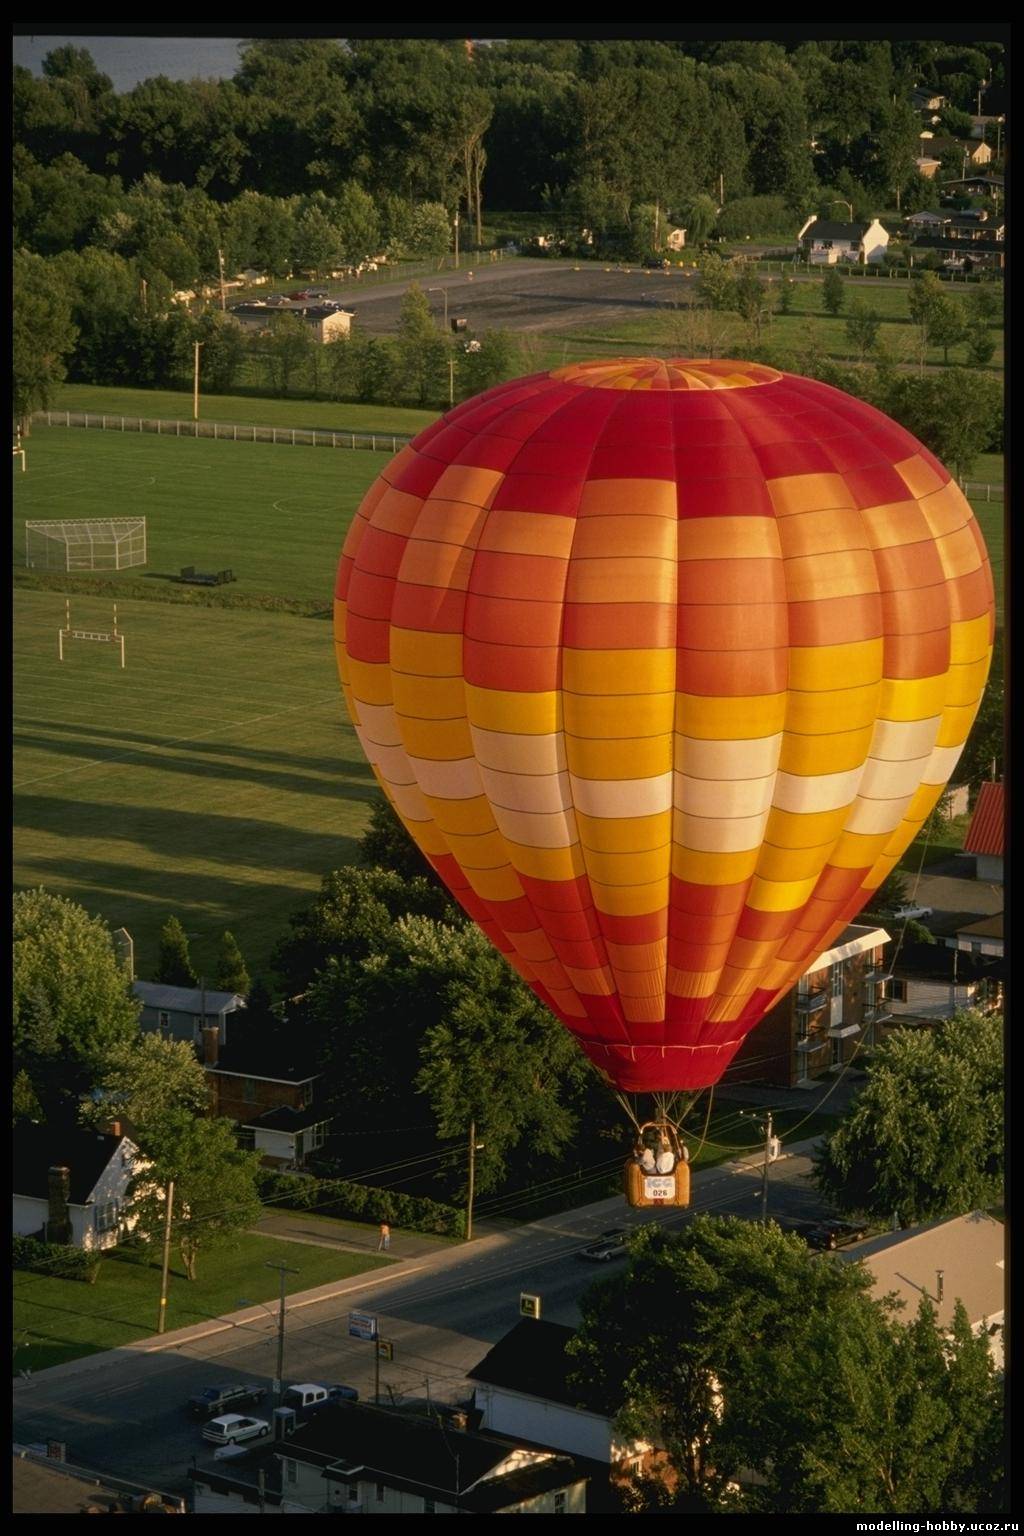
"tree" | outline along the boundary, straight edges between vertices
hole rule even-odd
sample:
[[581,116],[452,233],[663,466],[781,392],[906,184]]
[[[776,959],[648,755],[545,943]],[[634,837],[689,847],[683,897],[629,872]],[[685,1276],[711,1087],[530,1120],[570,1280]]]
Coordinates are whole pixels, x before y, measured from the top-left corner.
[[735,308],[735,273],[717,252],[704,252],[698,257],[699,289],[702,301],[712,310],[723,311]]
[[868,307],[859,295],[852,303],[848,311],[845,326],[847,340],[857,351],[859,361],[863,361],[864,355],[875,347],[880,326],[880,318],[876,311]]
[[908,101],[896,101],[886,107],[876,137],[879,186],[894,193],[897,211],[901,209],[901,196],[903,189],[915,172],[917,157],[920,153],[920,121]]
[[516,376],[518,364],[518,355],[514,339],[508,331],[494,331],[484,333],[475,343],[457,352],[457,388],[461,398],[468,398]]
[[843,306],[844,300],[844,283],[836,267],[830,267],[822,282],[822,306],[826,313],[834,317],[838,315]]
[[957,777],[975,790],[983,781],[1002,776],[1005,748],[1006,716],[1004,683],[1002,678],[992,676],[989,680],[978,711],[969,733],[963,754],[958,765]]
[[998,438],[1002,417],[1002,387],[997,379],[963,369],[951,368],[940,376],[930,377],[899,376],[892,393],[893,415],[962,480],[968,475],[977,455],[988,450]]
[[381,231],[380,220],[372,198],[357,182],[351,181],[345,183],[336,201],[336,214],[340,240],[341,259],[350,266],[358,266],[361,262],[378,254],[381,243]]
[[922,366],[925,351],[930,342],[933,321],[947,301],[947,296],[943,289],[941,281],[935,273],[925,272],[912,280],[908,295],[908,307],[911,320],[919,329]]
[[312,270],[315,277],[338,266],[342,259],[342,237],[338,229],[329,219],[321,208],[312,205],[298,220],[295,229],[294,264],[304,270]]
[[238,994],[244,998],[248,995],[250,987],[250,978],[241,953],[232,933],[226,930],[222,936],[216,971],[217,986],[222,990]]
[[972,368],[985,368],[991,360],[996,350],[996,340],[991,331],[987,320],[980,317],[976,309],[969,306],[964,319],[963,333],[960,339],[966,340],[967,348],[967,360]]
[[157,968],[153,978],[156,982],[188,988],[197,986],[197,976],[190,961],[188,938],[178,918],[172,915],[168,918],[161,931]]
[[65,1104],[91,1088],[111,1055],[137,1035],[140,1005],[131,993],[130,979],[118,961],[109,929],[102,919],[90,916],[81,906],[42,889],[16,893],[13,903],[14,931],[13,964],[13,1037],[15,1073],[24,1069],[44,1112]]
[[14,254],[12,355],[13,377],[13,407],[23,433],[28,434],[30,414],[49,405],[54,387],[66,377],[68,359],[74,348],[78,333],[73,321],[69,296],[51,268],[41,257],[19,250]]
[[739,265],[739,270],[733,286],[733,304],[740,316],[747,323],[754,345],[759,343],[764,322],[771,317],[774,307],[774,292],[769,283],[762,283],[753,264],[743,260]]
[[680,224],[685,228],[688,243],[697,246],[710,235],[718,216],[718,208],[713,198],[702,191],[683,201],[679,212]]
[[867,1069],[867,1080],[841,1124],[827,1136],[814,1157],[814,1177],[819,1189],[842,1209],[863,1212],[885,1221],[896,1213],[906,1225],[988,1205],[1001,1197],[1003,1181],[1003,1094],[1002,1019],[965,1010],[927,1031],[902,1030],[889,1036],[876,1050]]
[[388,801],[382,797],[375,797],[371,805],[369,819],[360,841],[357,856],[360,864],[369,867],[375,866],[410,879],[422,879],[444,890],[442,882],[415,843]]
[[128,1191],[129,1215],[136,1218],[139,1237],[154,1243],[162,1233],[166,1208],[165,1191],[169,1180],[174,1180],[173,1232],[187,1280],[196,1280],[199,1252],[216,1244],[225,1244],[258,1220],[262,1208],[257,1187],[260,1155],[239,1150],[231,1120],[197,1118],[185,1108],[173,1108],[147,1125],[147,1167],[135,1176]]
[[450,249],[452,240],[451,223],[446,209],[441,203],[418,203],[413,209],[408,228],[408,246],[409,254],[438,260],[439,265]]
[[788,315],[791,311],[795,293],[796,284],[794,278],[784,277],[780,281],[779,298],[779,310],[784,315]]
[[318,345],[305,321],[297,313],[280,313],[273,316],[269,331],[255,340],[255,355],[265,370],[270,390],[279,397],[286,396],[293,380],[308,365],[313,347]]
[[948,366],[948,352],[950,347],[957,345],[965,338],[966,326],[963,306],[949,294],[944,294],[942,303],[935,306],[928,323],[929,338],[932,343],[942,348],[944,365]]
[[99,1128],[112,1119],[123,1119],[130,1124],[132,1137],[146,1154],[167,1115],[177,1109],[199,1118],[206,1113],[209,1103],[209,1090],[206,1075],[190,1041],[172,1039],[157,1033],[145,1032],[112,1053],[97,1085],[97,1090],[82,1111],[83,1121]]
[[417,283],[410,283],[402,300],[398,325],[398,347],[404,389],[418,405],[425,406],[443,399],[447,393],[449,346],[447,340],[439,334],[426,295]]

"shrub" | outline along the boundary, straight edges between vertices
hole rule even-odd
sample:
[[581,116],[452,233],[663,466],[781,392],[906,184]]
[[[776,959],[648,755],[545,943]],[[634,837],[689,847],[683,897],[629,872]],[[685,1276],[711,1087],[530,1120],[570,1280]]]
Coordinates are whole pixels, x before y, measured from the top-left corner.
[[782,196],[752,196],[734,200],[723,207],[717,221],[716,233],[725,239],[742,239],[748,236],[754,237],[776,235],[792,229],[794,238],[800,221],[796,221]]
[[15,1235],[12,1244],[12,1260],[15,1268],[42,1273],[55,1277],[82,1281],[89,1284],[95,1284],[101,1261],[101,1255],[71,1246],[45,1242],[36,1238]]
[[322,1215],[375,1223],[384,1221],[413,1230],[442,1236],[461,1237],[465,1232],[465,1215],[463,1211],[429,1199],[392,1190],[384,1190],[342,1179],[317,1179],[265,1169],[259,1176],[259,1198],[281,1208],[303,1210],[315,1209]]

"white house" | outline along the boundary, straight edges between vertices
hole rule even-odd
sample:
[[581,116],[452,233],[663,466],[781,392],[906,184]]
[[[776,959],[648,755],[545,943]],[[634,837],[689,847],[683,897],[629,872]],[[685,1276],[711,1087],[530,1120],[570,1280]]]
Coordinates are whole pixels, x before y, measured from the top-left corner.
[[906,1303],[903,1321],[912,1321],[921,1299],[926,1296],[936,1309],[938,1327],[948,1331],[957,1299],[963,1303],[974,1333],[986,1332],[996,1368],[1003,1368],[1003,1327],[1005,1303],[1005,1262],[1006,1234],[1003,1224],[983,1211],[976,1211],[966,1215],[884,1235],[859,1245],[854,1252],[839,1251],[848,1262],[863,1262],[873,1277],[872,1295],[878,1299],[893,1293]]
[[[307,325],[317,343],[324,344],[348,337],[354,312],[313,303],[309,304],[294,303],[285,307],[287,312],[295,315]],[[233,306],[229,311],[233,319],[245,330],[263,333],[268,332],[284,305],[272,308],[269,302],[253,301]]]
[[686,242],[686,228],[676,227],[678,228],[671,228],[668,232],[665,243],[668,249],[675,251],[679,251],[685,248]]
[[541,1320],[524,1319],[505,1335],[467,1375],[474,1384],[474,1401],[485,1430],[553,1448],[602,1464],[613,1476],[634,1476],[650,1468],[659,1455],[653,1446],[644,1442],[625,1442],[615,1433],[610,1416],[596,1404],[581,1403],[578,1391],[567,1384],[570,1361],[564,1350],[574,1333],[573,1328]]
[[1004,947],[1003,914],[1001,913],[958,926],[954,936],[946,940],[947,946],[975,954],[1003,957]]
[[139,1148],[124,1134],[90,1131],[77,1126],[60,1127],[32,1124],[19,1126],[13,1134],[14,1186],[13,1234],[42,1237],[46,1241],[64,1243],[87,1250],[114,1247],[123,1231],[127,1187],[139,1167]]
[[808,261],[814,264],[832,265],[838,262],[879,264],[883,263],[890,236],[876,218],[866,222],[844,222],[822,219],[813,214],[800,230],[797,239],[806,252]]
[[959,1010],[976,1007],[984,1008],[997,1001],[1000,993],[1002,968],[998,958],[944,945],[904,941],[899,947],[892,964],[892,975],[886,985],[886,1004],[893,1021],[935,1021],[951,1017]]

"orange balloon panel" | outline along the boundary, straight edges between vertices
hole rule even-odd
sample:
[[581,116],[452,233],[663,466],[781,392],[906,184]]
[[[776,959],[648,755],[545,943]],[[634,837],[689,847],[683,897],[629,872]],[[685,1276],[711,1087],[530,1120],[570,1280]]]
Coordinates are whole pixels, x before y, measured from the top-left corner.
[[626,360],[573,365],[500,386],[452,410],[399,454],[367,494],[345,541],[336,588],[336,648],[347,705],[367,756],[394,809],[454,895],[600,1067],[625,1091],[700,1088],[716,1081],[758,1019],[850,921],[896,863],[947,785],[980,700],[992,651],[994,611],[990,566],[969,506],[941,464],[907,432],[871,407],[826,385],[746,362]]

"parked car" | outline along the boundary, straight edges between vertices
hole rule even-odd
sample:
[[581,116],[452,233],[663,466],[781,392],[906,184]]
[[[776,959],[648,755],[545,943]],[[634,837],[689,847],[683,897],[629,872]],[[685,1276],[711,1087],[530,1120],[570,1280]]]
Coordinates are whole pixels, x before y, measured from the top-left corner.
[[304,291],[302,297],[309,299],[325,299],[329,297],[329,290],[324,287],[312,287]]
[[190,1416],[203,1419],[209,1419],[221,1414],[227,1409],[249,1404],[255,1405],[261,1402],[265,1394],[265,1388],[252,1384],[237,1383],[205,1388],[188,1399],[186,1410]]
[[351,1386],[342,1384],[335,1384],[328,1387],[328,1401],[333,1402],[343,1402],[347,1401],[356,1402],[360,1399],[358,1390]]
[[624,1236],[606,1237],[578,1251],[577,1256],[580,1260],[595,1262],[609,1262],[617,1258],[625,1257],[628,1252]]
[[203,1430],[202,1435],[204,1440],[220,1445],[236,1444],[249,1440],[266,1438],[270,1433],[270,1425],[267,1421],[236,1414],[229,1414],[213,1419]]
[[860,1240],[868,1235],[869,1227],[864,1224],[833,1220],[828,1220],[811,1224],[809,1228],[803,1235],[810,1246],[820,1251],[834,1251],[838,1248]]
[[933,916],[933,911],[932,907],[908,904],[895,909],[893,916],[897,919],[918,919]]
[[305,301],[311,297],[310,293],[306,290],[292,292],[286,296],[289,301]]

